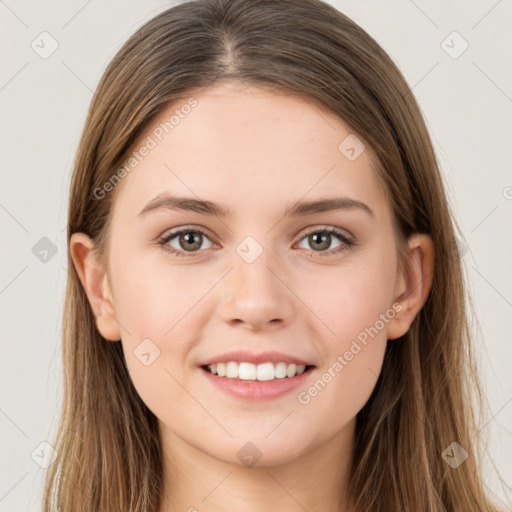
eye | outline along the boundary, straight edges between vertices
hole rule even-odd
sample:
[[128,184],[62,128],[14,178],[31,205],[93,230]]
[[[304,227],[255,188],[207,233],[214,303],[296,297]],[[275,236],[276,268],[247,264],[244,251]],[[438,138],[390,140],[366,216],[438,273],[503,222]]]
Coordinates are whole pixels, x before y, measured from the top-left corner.
[[[208,240],[210,244],[206,249],[211,248],[213,245],[204,230],[197,228],[182,228],[165,235],[159,240],[159,244],[168,252],[174,255],[182,257],[191,256],[195,253],[200,252],[204,241]],[[300,241],[305,240],[312,246],[312,254],[317,253],[329,255],[337,254],[350,249],[356,243],[343,232],[337,228],[329,227],[319,229],[311,230]],[[327,250],[333,241],[333,236],[341,242],[333,249]],[[170,243],[175,239],[174,246]]]
[[[311,246],[315,252],[328,253],[328,255],[337,254],[343,251],[348,250],[356,243],[352,240],[339,229],[331,227],[325,227],[327,228],[318,229],[308,232],[302,240],[306,240]],[[333,249],[325,251],[331,244],[333,239],[333,235],[341,241],[341,243]]]
[[[197,252],[201,247],[204,240],[205,239],[209,240],[205,231],[197,228],[185,228],[171,232],[158,241],[163,248],[167,251],[178,256],[187,256],[186,252],[191,253]],[[177,239],[175,243],[179,247],[174,247],[169,243],[175,238]],[[211,244],[210,246],[205,248],[211,248]]]

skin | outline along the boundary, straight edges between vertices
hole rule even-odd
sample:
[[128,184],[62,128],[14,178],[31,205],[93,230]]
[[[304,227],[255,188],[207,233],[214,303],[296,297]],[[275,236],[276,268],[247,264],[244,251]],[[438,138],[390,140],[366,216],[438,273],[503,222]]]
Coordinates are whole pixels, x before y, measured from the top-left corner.
[[[106,340],[122,343],[131,378],[143,401],[159,419],[164,459],[164,499],[160,512],[195,510],[204,511],[236,510],[255,511],[351,510],[345,498],[356,415],[368,400],[381,369],[387,339],[402,337],[425,302],[432,284],[433,248],[429,235],[413,235],[409,240],[409,272],[399,273],[392,227],[392,212],[374,172],[370,146],[354,161],[349,161],[337,148],[351,131],[338,117],[296,96],[225,81],[193,95],[199,103],[117,186],[105,268],[93,257],[93,242],[82,232],[71,237],[70,249],[76,269],[89,298],[98,329]],[[306,385],[281,397],[257,402],[232,397],[216,389],[204,377],[198,363],[233,349],[276,350],[305,359],[316,366]],[[308,404],[301,404],[296,395],[313,384],[348,350],[355,338],[399,302],[401,309]],[[163,191],[213,201],[233,210],[229,218],[162,209],[138,216],[147,203]],[[283,218],[287,204],[325,197],[346,196],[363,202],[374,211],[374,217],[357,208]],[[187,252],[178,237],[167,243],[189,256],[179,257],[166,252],[157,239],[178,227],[202,227],[208,234],[195,252]],[[357,244],[330,256],[343,242],[334,236],[318,249],[306,232],[307,228],[337,227]],[[247,236],[253,237],[264,252],[250,264],[235,251]],[[147,367],[133,353],[147,337],[160,349],[160,355]],[[254,467],[245,467],[236,454],[248,441],[254,444],[262,455]],[[142,142],[160,122],[169,118],[184,101],[172,105],[155,120],[138,141]]]

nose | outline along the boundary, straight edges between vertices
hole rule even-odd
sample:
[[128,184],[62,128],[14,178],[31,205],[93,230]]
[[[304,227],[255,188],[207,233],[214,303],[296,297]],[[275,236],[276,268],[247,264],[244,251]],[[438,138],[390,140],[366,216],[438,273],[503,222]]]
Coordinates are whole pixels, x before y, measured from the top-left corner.
[[263,252],[252,264],[247,262],[235,255],[235,264],[223,284],[223,303],[221,309],[222,318],[226,322],[233,325],[240,324],[251,330],[255,331],[282,328],[292,322],[295,314],[294,295],[287,283],[286,273],[275,262],[271,262],[267,252]]

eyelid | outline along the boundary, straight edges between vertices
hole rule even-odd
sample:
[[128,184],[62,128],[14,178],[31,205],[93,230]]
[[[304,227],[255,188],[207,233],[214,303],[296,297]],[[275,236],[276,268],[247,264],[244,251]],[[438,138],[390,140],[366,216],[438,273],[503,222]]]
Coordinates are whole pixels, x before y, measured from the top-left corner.
[[312,233],[315,233],[320,231],[324,231],[339,232],[339,234],[343,234],[346,238],[352,240],[353,236],[345,229],[330,225],[317,225],[306,229],[302,236],[306,236]]
[[[210,239],[215,238],[208,229],[200,226],[190,225],[183,225],[185,226],[170,229],[163,232],[163,234],[158,237],[160,239],[167,238],[172,235],[175,236],[183,231],[196,231],[201,233],[209,237]],[[306,229],[302,236],[303,237],[316,232],[323,230],[329,231],[330,230],[343,232],[347,238],[351,239],[355,238],[345,229],[330,225],[324,225],[320,224]]]
[[[211,235],[209,231],[205,228],[197,226],[191,225],[184,225],[186,226],[179,227],[172,229],[164,231],[164,233],[157,238],[160,243],[166,243],[173,239],[177,236],[184,232],[198,232],[208,238],[212,243],[218,245],[214,241],[215,237]],[[201,250],[196,252],[202,252]]]
[[196,231],[206,235],[211,238],[216,238],[212,234],[208,229],[201,226],[195,225],[182,225],[184,226],[179,226],[175,228],[171,228],[164,231],[162,235],[159,236],[159,238],[166,238],[170,236],[174,236],[184,231]]

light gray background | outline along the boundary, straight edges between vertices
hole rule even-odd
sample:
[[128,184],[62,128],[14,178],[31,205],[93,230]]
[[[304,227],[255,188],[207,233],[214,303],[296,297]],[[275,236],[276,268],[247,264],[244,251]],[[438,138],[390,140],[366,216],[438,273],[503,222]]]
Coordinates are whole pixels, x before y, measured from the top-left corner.
[[[45,2],[10,0],[0,1],[1,66],[0,70],[1,150],[0,224],[1,228],[0,303],[2,315],[0,422],[1,441],[0,464],[0,511],[38,511],[44,470],[30,457],[40,444],[53,438],[61,395],[60,327],[66,271],[66,225],[67,193],[74,154],[92,94],[109,60],[136,28],[173,3],[156,0],[145,1],[54,0]],[[512,370],[512,341],[510,333],[512,306],[512,122],[512,2],[508,0],[453,1],[399,0],[388,1],[334,0],[329,1],[368,31],[395,60],[413,89],[425,115],[447,183],[450,200],[463,229],[469,248],[464,257],[483,337],[476,341],[491,411],[480,427],[499,469],[509,486],[512,481]],[[507,509],[511,507],[511,497],[500,485],[490,464],[485,464],[485,484]],[[56,51],[44,60],[31,47],[32,41],[42,46],[40,34],[45,30],[59,43]],[[45,236],[58,248],[56,254],[43,263],[31,249]],[[470,47],[456,59],[449,55],[462,49],[463,41],[450,33],[457,31]]]

